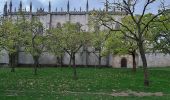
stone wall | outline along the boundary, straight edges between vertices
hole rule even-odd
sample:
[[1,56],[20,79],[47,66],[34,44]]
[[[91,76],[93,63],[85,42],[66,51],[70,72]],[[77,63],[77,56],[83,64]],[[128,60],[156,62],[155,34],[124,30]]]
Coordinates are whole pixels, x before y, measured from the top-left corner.
[[[149,67],[166,67],[170,66],[170,55],[167,55],[160,53],[155,54],[149,53],[147,55],[146,53],[147,62]],[[101,63],[102,66],[108,66],[108,65],[113,67],[114,68],[121,68],[121,62],[122,58],[126,58],[127,60],[127,66],[128,68],[132,68],[133,61],[132,60],[132,56],[130,55],[122,55],[124,56],[115,55],[113,56],[111,55],[107,57],[103,57]],[[97,54],[91,53],[86,54],[86,52],[78,52],[76,55],[76,64],[79,65],[85,65],[94,66],[98,66],[99,63],[98,58],[96,55]],[[48,53],[43,53],[45,54],[42,54],[39,60],[40,64],[49,65],[55,65],[57,64],[57,60],[56,56],[53,55]],[[20,52],[19,55],[19,64],[33,64],[34,62],[34,61],[31,55],[23,52]],[[0,56],[0,63],[1,65],[8,64],[9,61],[8,54],[5,50],[2,50]],[[63,59],[63,64],[65,65],[69,65],[70,56],[69,56],[66,52]],[[139,55],[138,57],[137,55],[136,60],[138,66],[142,66],[142,61]]]
[[[51,23],[52,27],[56,27],[57,23],[60,23],[61,25],[67,21],[69,21],[73,23],[79,23],[82,25],[82,29],[88,31],[89,31],[87,24],[88,24],[88,20],[89,16],[88,13],[82,13],[78,12],[74,13],[66,13],[58,14],[60,13],[52,14],[47,13],[38,15],[33,15],[40,19],[46,29],[48,29]],[[170,66],[170,55],[166,55],[159,53],[155,54],[149,53],[145,55],[147,56],[146,57],[148,62],[148,66],[153,67],[161,67]],[[130,55],[126,55],[122,56],[116,55],[114,56],[110,55],[107,57],[103,57],[101,63],[101,65],[106,66],[108,65],[116,68],[120,68],[121,66],[121,60],[122,58],[126,58],[127,60],[127,66],[128,68],[132,68],[132,58]],[[97,55],[96,57],[97,51],[95,54],[91,52],[90,53],[82,52],[82,50],[80,50],[76,55],[76,64],[79,65],[88,65],[97,66],[99,63]],[[43,53],[39,60],[40,62],[40,64],[57,64],[57,61],[56,56],[53,55],[48,53]],[[19,55],[19,64],[33,64],[34,62],[34,61],[31,55],[23,52],[20,52]],[[1,50],[0,60],[0,64],[8,64],[9,60],[8,58],[8,54],[4,49],[2,52]],[[66,65],[70,64],[69,63],[70,57],[66,52],[63,59],[63,63]],[[136,60],[138,66],[142,66],[142,62],[140,56],[138,56],[137,55]],[[121,19],[122,15],[114,15],[115,19],[119,21],[121,21]],[[15,21],[19,18],[18,15],[12,15],[13,20],[15,20]],[[26,15],[27,18],[30,19],[32,15]],[[105,27],[101,27],[101,29],[105,29]],[[51,17],[51,21],[50,23],[50,19]]]
[[[160,53],[152,54],[154,53],[148,53],[146,54],[147,62],[149,67],[166,67],[170,66],[170,55],[167,54],[167,55]],[[139,56],[139,61],[138,66],[142,66],[142,61],[140,57]]]

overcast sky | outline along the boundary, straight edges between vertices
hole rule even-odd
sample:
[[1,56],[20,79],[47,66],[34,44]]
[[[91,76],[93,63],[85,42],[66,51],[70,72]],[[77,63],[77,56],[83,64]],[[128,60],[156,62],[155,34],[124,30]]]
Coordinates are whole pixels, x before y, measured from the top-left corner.
[[[70,8],[72,11],[75,7],[78,11],[80,8],[81,7],[85,10],[87,0],[70,0]],[[57,6],[58,10],[62,9],[60,8],[62,7],[65,11],[68,0],[50,0],[52,5],[52,9],[54,12]],[[44,7],[47,12],[48,8],[48,4],[49,0],[32,0],[33,4],[33,7],[34,11],[38,8],[42,7],[43,9]],[[104,1],[106,0],[89,0],[89,8],[91,9],[95,8],[97,9],[102,8],[100,9],[104,8]],[[154,3],[148,8],[148,12],[157,13],[158,10],[160,6],[159,7],[160,3],[160,0],[156,0],[159,2]],[[23,4],[23,8],[27,8],[25,9],[29,10],[29,5],[31,0],[22,0]],[[11,0],[0,0],[0,11],[1,15],[3,13],[3,9],[5,1],[9,1],[8,2]],[[20,0],[12,0],[13,4],[13,11],[15,7],[18,9],[18,7]],[[145,3],[144,2],[143,3],[139,3],[136,10],[137,13],[141,13],[139,12],[141,11],[143,6],[141,5]],[[164,1],[166,5],[170,5],[170,0],[164,0]],[[140,1],[146,1],[144,0],[138,0]],[[111,0],[109,1],[113,1],[115,0]],[[9,6],[9,3],[8,4]]]

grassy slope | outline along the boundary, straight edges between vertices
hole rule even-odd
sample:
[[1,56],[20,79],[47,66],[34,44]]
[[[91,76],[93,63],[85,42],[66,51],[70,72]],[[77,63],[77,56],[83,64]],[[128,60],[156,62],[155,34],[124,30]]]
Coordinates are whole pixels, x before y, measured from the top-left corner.
[[[158,68],[150,69],[150,74],[151,86],[147,88],[143,86],[143,74],[142,69],[138,69],[137,73],[132,73],[130,69],[115,69],[107,68],[103,69],[85,68],[78,68],[78,73],[79,79],[76,81],[72,80],[72,68],[44,68],[38,70],[38,75],[36,76],[33,75],[33,69],[17,69],[15,73],[11,73],[9,69],[0,69],[0,100],[31,100],[35,99],[44,100],[52,100],[59,99],[70,100],[75,100],[75,98],[83,100],[93,100],[104,99],[129,100],[144,99],[148,100],[152,99],[157,100],[170,100],[170,68]],[[132,96],[128,97],[114,97],[107,95],[115,91],[126,91],[129,90],[137,91],[152,92],[162,92],[167,95],[160,97],[136,97]],[[92,94],[95,93],[107,93],[103,95],[97,94]],[[75,92],[77,93],[70,93]]]

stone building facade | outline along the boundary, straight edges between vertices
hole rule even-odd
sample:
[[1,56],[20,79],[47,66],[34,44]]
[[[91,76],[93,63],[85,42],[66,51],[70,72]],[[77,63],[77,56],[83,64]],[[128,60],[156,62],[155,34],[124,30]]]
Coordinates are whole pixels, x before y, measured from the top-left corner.
[[[26,9],[23,9],[22,2],[23,1],[20,2],[18,10],[15,8],[13,11],[12,2],[13,1],[10,2],[8,7],[7,1],[4,7],[4,11],[3,16],[6,17],[10,17],[14,20],[18,19],[20,15],[19,12],[23,11],[24,16],[29,19],[33,16],[37,17],[42,22],[44,27],[47,29],[54,27],[55,27],[59,24],[61,24],[61,25],[66,22],[69,21],[72,23],[79,23],[83,26],[82,29],[86,31],[90,30],[89,29],[88,27],[89,15],[89,5],[88,0],[87,1],[86,6],[86,10],[84,11],[80,8],[81,9],[77,12],[75,8],[74,11],[70,11],[70,4],[68,0],[67,7],[67,11],[63,11],[62,7],[60,11],[52,11],[51,8],[51,2],[49,2],[49,4],[48,11],[45,11],[44,8],[37,9],[37,11],[33,13],[32,6],[32,2],[30,2],[30,10],[26,12]],[[90,50],[84,50],[84,48],[80,48],[82,49],[76,54],[76,64],[81,66],[85,65],[92,66],[98,66],[99,62],[97,55],[99,54],[96,50],[95,54],[92,52],[90,52],[94,50],[91,48],[87,48]],[[123,62],[127,65],[128,68],[132,67],[132,57],[129,55],[120,56],[114,55],[109,55],[106,57],[102,57],[101,64],[102,66],[106,66],[121,67]],[[156,54],[146,54],[147,59],[148,63],[148,66],[156,67],[159,66],[170,66],[170,55],[164,55],[160,53]],[[45,65],[56,65],[57,63],[57,57],[53,55],[46,52],[47,53],[43,53],[39,60],[40,64]],[[23,52],[20,52],[19,55],[18,59],[18,63],[22,65],[33,64],[34,62],[32,56]],[[116,20],[120,20],[121,18],[125,13],[122,9],[116,8],[115,7],[111,13],[115,16]],[[9,60],[8,57],[8,53],[5,51],[0,51],[2,52],[0,56],[0,64],[8,64]],[[70,57],[66,52],[63,58],[63,64],[68,66]],[[139,55],[138,54],[136,58],[137,64],[138,66],[142,66],[142,63]],[[107,6],[106,9],[104,10],[107,10]]]

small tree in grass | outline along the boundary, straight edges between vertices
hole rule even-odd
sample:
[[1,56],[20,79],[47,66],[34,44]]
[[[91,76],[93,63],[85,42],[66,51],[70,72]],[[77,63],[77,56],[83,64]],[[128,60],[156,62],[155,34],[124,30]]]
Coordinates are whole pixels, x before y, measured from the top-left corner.
[[89,44],[91,44],[88,46],[93,48],[92,51],[89,52],[91,52],[96,55],[96,56],[98,59],[98,65],[101,66],[102,57],[105,56],[106,56],[106,54],[104,55],[102,54],[102,50],[103,51],[105,47],[104,46],[105,42],[109,36],[110,34],[109,30],[108,29],[104,29],[101,24],[97,21],[94,21],[93,18],[90,18],[89,23],[89,29],[91,30],[89,30],[91,33],[89,37],[90,39],[90,37],[93,38],[89,40]]
[[[96,30],[95,31],[92,36],[93,36],[92,45],[93,48],[95,48],[93,52],[98,58],[99,63],[97,64],[100,66],[101,66],[101,62],[102,58],[103,57],[102,52],[104,48],[104,44],[106,40],[107,34],[106,33],[108,32],[104,31],[101,31],[98,29]],[[96,54],[97,53],[99,54]]]
[[76,63],[75,59],[75,55],[80,49],[83,45],[85,41],[83,36],[85,33],[81,31],[81,26],[80,24],[76,24],[68,22],[67,22],[60,28],[55,28],[51,30],[49,36],[50,34],[50,40],[49,40],[52,45],[51,44],[52,51],[56,53],[57,54],[63,54],[65,52],[70,55],[70,60],[69,64],[70,66],[72,61],[73,64],[73,74],[74,72],[73,77],[75,79],[77,79]]
[[19,47],[22,46],[25,40],[24,38],[26,34],[22,32],[21,27],[20,27],[23,22],[23,20],[20,20],[14,23],[14,22],[11,21],[13,20],[6,18],[4,18],[1,25],[1,32],[2,36],[1,38],[2,42],[3,46],[2,44],[3,49],[4,49],[8,52],[9,56],[9,64],[11,68],[12,66],[11,72],[15,72],[15,66],[18,64],[16,64],[18,60],[17,61],[18,57]]
[[31,54],[33,56],[34,62],[34,74],[37,75],[37,69],[39,66],[39,58],[44,51],[45,49],[45,43],[46,37],[44,36],[43,35],[44,28],[41,22],[35,18],[33,18],[30,23],[30,28],[29,26],[30,31],[25,38],[26,40],[26,44],[24,46],[26,52]]
[[48,38],[46,42],[47,45],[46,46],[47,50],[51,53],[57,56],[57,63],[61,64],[59,65],[62,66],[63,64],[63,63],[62,59],[65,52],[63,48],[61,47],[63,46],[61,42],[62,38],[62,34],[63,36],[62,31],[62,27],[55,27],[57,28],[53,28],[49,30],[47,30],[47,38]]
[[[93,36],[92,42],[92,46],[94,49],[92,52],[95,54],[98,59],[98,63],[99,61],[98,65],[101,66],[102,55],[102,51],[104,46],[105,38],[106,34],[105,33],[107,32],[101,31],[99,26],[97,26],[96,25],[95,30],[92,36]],[[98,54],[96,54],[97,51]]]

